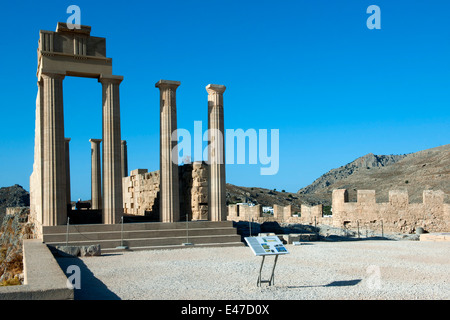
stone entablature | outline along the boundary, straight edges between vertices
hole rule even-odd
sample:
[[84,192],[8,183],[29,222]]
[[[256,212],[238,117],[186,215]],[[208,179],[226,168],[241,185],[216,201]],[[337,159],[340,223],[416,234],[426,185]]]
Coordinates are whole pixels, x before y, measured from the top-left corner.
[[91,26],[80,26],[80,29],[69,29],[66,23],[59,22],[55,32],[51,31],[41,30],[38,48],[38,79],[40,72],[58,71],[63,72],[68,76],[77,76],[97,78],[100,74],[107,75],[112,75],[112,59],[106,57],[106,39],[101,37],[94,37],[90,35]]

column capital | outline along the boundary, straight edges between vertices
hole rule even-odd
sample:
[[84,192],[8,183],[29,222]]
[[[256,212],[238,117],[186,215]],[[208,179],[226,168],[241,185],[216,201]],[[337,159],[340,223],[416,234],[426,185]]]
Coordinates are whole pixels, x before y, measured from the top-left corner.
[[212,84],[208,84],[206,87],[208,94],[213,94],[217,93],[222,94],[225,92],[226,88],[226,86],[222,85]]
[[90,139],[88,140],[92,143],[93,142],[94,143],[98,143],[102,142],[102,139]]
[[41,71],[40,73],[40,77],[44,79],[47,78],[53,79],[64,80],[64,79],[66,75],[64,72],[48,71]]
[[159,80],[155,85],[156,88],[163,89],[171,89],[176,90],[181,83],[180,81],[163,80]]
[[121,140],[121,144],[124,145],[128,144],[127,143],[127,141],[125,140]]
[[71,140],[71,138],[65,138],[65,142],[70,142]]
[[110,83],[115,84],[119,84],[123,81],[124,77],[123,76],[111,75],[107,75],[101,74],[99,77],[98,82],[102,83],[103,84],[108,84]]

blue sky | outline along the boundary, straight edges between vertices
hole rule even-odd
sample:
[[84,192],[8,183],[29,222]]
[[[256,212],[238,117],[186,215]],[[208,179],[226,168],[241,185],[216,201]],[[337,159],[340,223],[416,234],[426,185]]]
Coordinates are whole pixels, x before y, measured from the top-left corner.
[[[160,79],[182,81],[177,93],[178,127],[193,130],[194,121],[203,121],[203,127],[207,129],[207,95],[205,87],[209,82],[228,86],[224,96],[225,124],[226,129],[280,129],[280,165],[278,173],[272,176],[260,176],[261,165],[227,165],[227,182],[244,186],[257,186],[293,192],[309,184],[322,174],[367,153],[384,154],[409,153],[450,143],[450,28],[448,23],[449,1],[314,0],[278,1],[217,1],[185,0],[180,1],[10,1],[1,4],[0,22],[3,32],[0,54],[1,68],[0,187],[19,183],[29,191],[29,177],[32,171],[34,149],[37,49],[39,30],[55,30],[58,21],[66,22],[70,15],[66,13],[67,6],[74,4],[81,8],[81,24],[92,26],[91,35],[107,38],[107,56],[113,58],[113,74],[125,76],[120,88],[122,138],[128,142],[129,169],[145,168],[151,171],[159,169],[159,91],[153,85]],[[101,138],[101,86],[96,80],[67,77],[64,81],[65,135],[72,138],[71,145],[72,199],[89,199],[90,193],[90,138]],[[374,4],[381,8],[381,30],[370,30],[366,27],[367,7]]]

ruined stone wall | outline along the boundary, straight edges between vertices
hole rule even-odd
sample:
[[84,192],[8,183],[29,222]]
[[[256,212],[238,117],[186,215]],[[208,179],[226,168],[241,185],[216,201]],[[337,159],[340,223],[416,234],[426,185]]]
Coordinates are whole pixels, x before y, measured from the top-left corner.
[[[179,166],[180,206],[181,220],[186,219],[186,214],[189,214],[189,220],[208,220],[208,169],[207,164],[200,162],[193,162],[195,163]],[[159,213],[160,174],[159,170],[150,173],[145,169],[137,169],[130,172],[129,176],[123,178],[123,205],[125,214],[138,215],[147,215],[151,213]]]
[[235,221],[252,221],[260,223],[268,221],[314,225],[328,225],[343,228],[354,229],[358,228],[390,232],[413,233],[419,226],[429,232],[444,232],[450,230],[450,205],[444,202],[444,192],[440,191],[424,190],[422,203],[409,203],[407,191],[393,190],[389,192],[389,203],[376,203],[375,190],[357,190],[357,202],[348,202],[348,192],[344,189],[333,190],[332,205],[332,216],[323,216],[323,205],[310,206],[302,204],[300,217],[293,216],[291,206],[282,206],[274,205],[274,215],[263,215],[260,204],[252,207],[241,205],[228,205],[228,220]]
[[233,204],[228,206],[228,215],[227,219],[230,221],[251,221],[261,223],[269,221],[275,221],[281,223],[293,223],[313,225],[318,224],[331,224],[332,222],[330,217],[323,217],[323,206],[321,205],[312,206],[302,205],[301,208],[301,216],[292,216],[292,206],[287,206],[273,205],[274,212],[273,215],[263,214],[261,205],[250,206]]
[[159,199],[158,199],[160,187],[160,176],[159,171],[150,172],[150,174],[147,169],[137,169],[131,171],[129,176],[123,178],[123,198],[124,214],[141,215],[145,215],[151,212],[157,212],[159,205]]
[[440,191],[425,190],[423,193],[423,203],[409,203],[408,192],[401,190],[393,190],[389,192],[389,202],[385,203],[376,203],[375,190],[357,190],[357,202],[348,202],[348,195],[346,189],[338,189],[333,191],[332,201],[333,225],[339,227],[355,228],[357,224],[366,226],[370,229],[379,229],[382,227],[384,231],[391,232],[413,233],[419,226],[430,232],[441,232],[450,230],[450,205],[444,203],[444,192]]
[[180,213],[183,221],[185,218],[185,212],[189,213],[189,219],[196,220],[208,220],[208,167],[206,163],[202,162],[193,162],[195,163],[183,165],[179,167],[180,197],[180,203],[181,209]]

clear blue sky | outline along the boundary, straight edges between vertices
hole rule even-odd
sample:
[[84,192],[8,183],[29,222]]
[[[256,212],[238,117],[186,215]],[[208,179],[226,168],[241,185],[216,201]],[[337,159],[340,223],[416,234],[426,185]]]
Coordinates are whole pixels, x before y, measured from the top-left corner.
[[[385,154],[409,153],[449,143],[450,111],[450,1],[394,1],[376,0],[214,1],[190,0],[174,1],[6,1],[0,7],[0,22],[2,33],[0,56],[1,70],[0,187],[19,183],[29,191],[29,177],[32,171],[34,147],[37,53],[39,30],[55,30],[58,21],[65,22],[70,15],[66,13],[67,6],[74,4],[81,8],[81,24],[92,26],[91,36],[107,37],[107,56],[113,58],[113,73],[125,77],[121,87],[121,113],[122,139],[128,141],[129,169],[146,168],[151,171],[159,169],[159,91],[153,85],[160,79],[181,81],[177,98],[179,127],[192,130],[194,121],[202,121],[207,128],[207,94],[205,88],[208,83],[225,84],[225,127],[231,129],[280,129],[280,168],[278,174],[271,176],[260,176],[260,165],[227,165],[227,182],[245,186],[257,186],[294,192],[310,183],[328,170],[345,164],[366,153]],[[101,86],[96,80],[67,77],[64,81],[65,135],[71,138],[72,199],[89,199],[90,193],[90,138],[101,138]],[[373,3],[381,8],[381,30],[368,30],[366,8]]]

